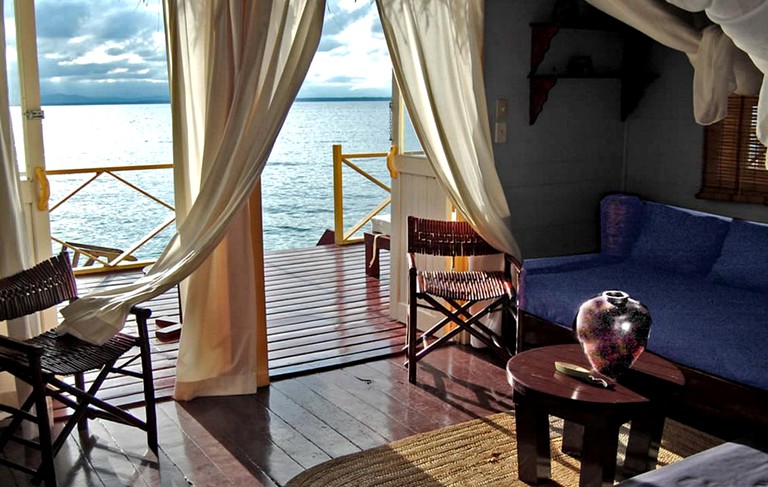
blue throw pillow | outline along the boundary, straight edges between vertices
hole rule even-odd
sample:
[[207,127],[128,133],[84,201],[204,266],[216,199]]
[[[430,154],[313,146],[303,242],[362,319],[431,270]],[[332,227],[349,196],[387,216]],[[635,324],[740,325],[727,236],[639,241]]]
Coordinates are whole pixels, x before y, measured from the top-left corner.
[[627,257],[630,253],[632,246],[636,239],[642,223],[643,202],[639,197],[626,194],[611,194],[603,198],[600,204],[601,251],[603,255],[615,257]]
[[735,219],[724,241],[721,254],[715,263],[708,277],[712,281],[730,286],[768,292],[768,225],[744,221]]
[[662,204],[645,202],[642,230],[632,249],[631,258],[638,263],[677,273],[705,275],[709,272],[720,253],[722,244],[730,224],[728,220],[697,214]]

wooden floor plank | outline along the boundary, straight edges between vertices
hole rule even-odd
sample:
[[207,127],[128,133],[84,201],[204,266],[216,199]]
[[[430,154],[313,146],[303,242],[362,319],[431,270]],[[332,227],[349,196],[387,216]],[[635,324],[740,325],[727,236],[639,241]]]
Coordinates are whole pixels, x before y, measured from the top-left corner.
[[[292,364],[297,365],[304,364],[304,365],[325,360],[333,359],[342,360],[347,357],[351,357],[357,354],[384,349],[390,350],[393,347],[401,349],[404,344],[404,339],[397,335],[396,337],[374,341],[370,343],[365,343],[349,346],[328,348],[324,350],[303,354],[298,357],[283,357],[270,358],[270,367],[284,367]],[[337,362],[338,365],[344,362]]]
[[[489,409],[498,410],[509,410],[513,408],[510,389],[504,374],[493,373],[501,367],[497,365],[489,365],[489,359],[473,356],[463,360],[457,360],[455,355],[459,353],[453,345],[433,352],[418,363],[417,382],[421,388],[438,397],[443,401],[473,417],[482,417]],[[406,373],[401,356],[370,364],[387,375],[395,373],[405,379]]]
[[279,391],[304,408],[309,413],[313,415],[338,433],[361,450],[372,448],[381,445],[387,441],[385,437],[379,434],[367,425],[316,392],[306,387],[294,380],[280,380],[272,384],[269,389]]
[[[323,334],[329,332],[337,332],[339,329],[339,324],[343,324],[343,331],[355,332],[359,328],[365,329],[370,326],[377,328],[384,327],[388,328],[398,326],[402,328],[402,324],[394,322],[387,316],[380,316],[372,315],[364,319],[359,319],[355,317],[343,317],[338,320],[329,320],[324,323],[315,323],[312,325],[314,330],[317,334]],[[273,327],[268,330],[270,349],[273,349],[283,341],[306,337],[306,324],[300,323],[278,327]]]
[[231,483],[236,486],[273,487],[277,485],[254,464],[249,470],[219,442],[180,404],[173,402],[167,402],[158,406],[159,424],[159,434],[162,450],[166,452],[170,460],[184,472],[192,485],[215,485],[218,478],[228,478]]
[[349,391],[335,384],[332,375],[335,370],[332,371],[298,378],[299,383],[320,395],[340,409],[357,418],[370,427],[380,435],[390,441],[408,436],[418,432],[418,428],[412,428],[402,423],[396,418],[375,408]]
[[277,443],[285,439],[287,426],[283,420],[273,421],[275,415],[258,404],[252,394],[251,396],[233,396],[213,398],[201,398],[184,403],[184,408],[210,431],[216,431],[218,440],[249,469],[255,465],[274,481],[282,485],[307,467],[330,457],[315,448],[310,451],[302,451],[302,448],[310,448],[309,442],[305,441],[302,445],[289,445],[289,451],[298,458],[294,458]]
[[[472,416],[443,401],[434,395],[419,387],[404,387],[407,380],[405,376],[406,369],[392,369],[390,374],[384,373],[376,368],[371,366],[370,362],[354,366],[345,367],[345,371],[366,382],[403,403],[410,408],[428,412],[435,422],[437,428],[473,419]],[[491,370],[490,374],[497,373]]]
[[255,395],[256,399],[263,407],[272,411],[287,424],[302,428],[300,433],[331,458],[335,458],[340,456],[357,452],[361,449],[300,404],[276,388],[266,388],[263,392]]
[[303,364],[294,364],[284,365],[271,370],[270,377],[274,379],[280,379],[310,372],[318,372],[352,364],[363,363],[378,358],[394,355],[401,355],[402,345],[397,345],[373,350],[369,350],[353,355],[347,355],[343,357],[333,357],[326,359],[313,361]]

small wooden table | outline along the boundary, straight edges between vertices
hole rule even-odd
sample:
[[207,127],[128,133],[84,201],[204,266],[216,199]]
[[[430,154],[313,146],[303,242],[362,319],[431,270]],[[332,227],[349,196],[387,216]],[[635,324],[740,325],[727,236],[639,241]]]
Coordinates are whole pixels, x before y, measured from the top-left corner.
[[380,270],[379,255],[381,249],[390,250],[390,235],[381,233],[376,233],[364,232],[365,256],[365,271],[367,275],[378,279],[380,276]]
[[515,407],[519,478],[526,483],[538,483],[550,477],[550,443],[548,414],[565,419],[563,452],[581,455],[580,487],[613,485],[616,472],[616,459],[620,425],[632,421],[622,476],[631,476],[655,468],[664,422],[664,404],[680,391],[685,382],[681,370],[670,362],[649,352],[643,353],[630,371],[624,374],[613,388],[607,389],[586,383],[556,371],[554,362],[563,361],[591,368],[578,344],[543,347],[523,352],[510,359],[507,365],[508,380],[513,387],[513,400]]

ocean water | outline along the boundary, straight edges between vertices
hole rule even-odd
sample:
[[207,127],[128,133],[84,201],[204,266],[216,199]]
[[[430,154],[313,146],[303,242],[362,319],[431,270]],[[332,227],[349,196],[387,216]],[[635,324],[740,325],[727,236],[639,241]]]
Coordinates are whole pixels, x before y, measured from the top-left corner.
[[[332,146],[341,143],[344,153],[388,152],[390,145],[390,116],[389,101],[297,101],[291,109],[262,174],[264,243],[267,250],[314,246],[325,230],[334,228]],[[112,166],[171,163],[172,159],[172,142],[169,104],[149,104],[145,105],[96,105],[46,106],[43,124],[46,163],[48,170]],[[62,240],[126,249],[171,216],[172,212],[107,175],[102,175],[60,206],[51,210],[52,235]],[[346,229],[365,215],[388,195],[385,191],[346,168],[344,172],[344,200]],[[172,169],[117,173],[132,183],[173,206]],[[50,176],[52,205],[90,178],[92,174],[80,175]],[[136,253],[139,258],[157,257],[172,234],[172,225]],[[354,160],[389,186],[389,178],[384,158]]]

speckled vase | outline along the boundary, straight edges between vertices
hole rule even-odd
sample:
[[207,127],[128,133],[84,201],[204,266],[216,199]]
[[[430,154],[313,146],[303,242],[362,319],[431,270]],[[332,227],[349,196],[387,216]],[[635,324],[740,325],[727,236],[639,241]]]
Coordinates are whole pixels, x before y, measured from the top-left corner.
[[632,299],[624,291],[608,290],[585,302],[580,306],[576,319],[576,335],[589,362],[595,371],[609,378],[615,379],[630,368],[645,349],[651,329],[651,317],[646,307],[637,301]]

